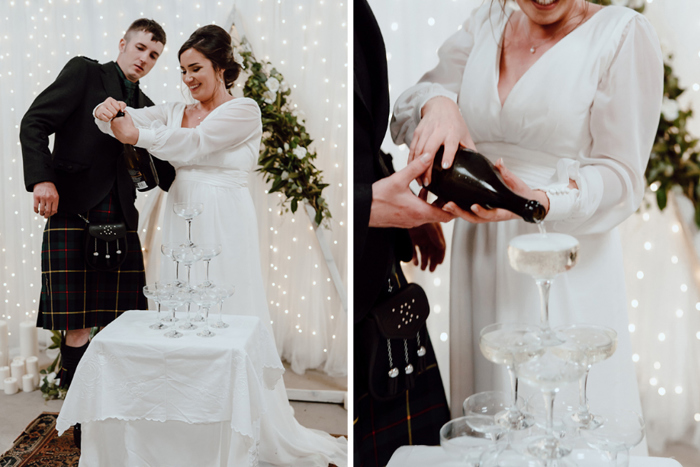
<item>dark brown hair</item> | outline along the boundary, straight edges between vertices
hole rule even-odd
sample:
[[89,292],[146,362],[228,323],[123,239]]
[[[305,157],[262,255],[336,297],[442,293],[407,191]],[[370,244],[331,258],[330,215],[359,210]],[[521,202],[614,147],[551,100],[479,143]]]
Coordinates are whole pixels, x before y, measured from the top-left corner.
[[166,34],[162,27],[155,21],[150,19],[142,18],[133,22],[129,27],[124,36],[124,38],[128,43],[133,32],[141,31],[153,34],[151,40],[154,42],[161,42],[164,46],[166,43]]
[[230,89],[239,75],[242,66],[234,60],[233,49],[231,43],[231,36],[222,28],[216,25],[207,25],[197,29],[181,47],[178,53],[178,59],[186,50],[195,49],[212,62],[215,71],[223,70],[224,74],[223,78],[226,89]]

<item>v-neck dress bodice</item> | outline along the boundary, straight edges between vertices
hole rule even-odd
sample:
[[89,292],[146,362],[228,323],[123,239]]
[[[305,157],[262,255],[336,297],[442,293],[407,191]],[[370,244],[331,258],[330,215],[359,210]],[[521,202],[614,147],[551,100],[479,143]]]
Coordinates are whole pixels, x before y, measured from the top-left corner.
[[[637,210],[645,189],[644,173],[658,125],[663,91],[663,62],[658,40],[649,21],[629,8],[611,6],[601,9],[544,53],[517,82],[501,106],[498,90],[500,45],[505,23],[512,11],[485,3],[438,49],[439,64],[396,100],[390,129],[395,142],[410,144],[425,102],[436,96],[446,96],[457,103],[478,150],[493,162],[502,157],[506,166],[531,187],[546,191],[551,205],[545,220],[546,230],[568,233],[577,237],[581,245],[578,265],[552,282],[550,302],[551,326],[579,323],[606,325],[618,331],[618,348],[614,357],[593,367],[589,383],[591,406],[599,411],[614,408],[641,410],[628,328],[621,245],[616,226]],[[479,332],[484,326],[497,322],[539,322],[539,295],[533,279],[514,271],[507,262],[507,243],[515,236],[538,231],[535,226],[519,220],[474,225],[460,219],[455,222],[451,255],[450,344],[451,405],[453,416],[459,416],[463,400],[474,392],[497,389],[510,390],[505,370],[485,360],[478,347]],[[579,189],[567,188],[572,179]]]

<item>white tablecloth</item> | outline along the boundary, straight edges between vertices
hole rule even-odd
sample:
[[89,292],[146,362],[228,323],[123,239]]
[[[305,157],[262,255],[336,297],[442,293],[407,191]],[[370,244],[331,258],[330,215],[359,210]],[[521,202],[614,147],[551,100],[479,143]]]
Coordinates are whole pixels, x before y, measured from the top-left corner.
[[[404,446],[395,451],[388,464],[387,467],[464,467],[464,463],[454,460],[439,446]],[[630,459],[630,467],[682,467],[677,461],[671,459],[648,457],[640,457],[632,456]],[[575,450],[572,454],[570,458],[576,462],[577,453],[582,457],[586,454],[592,454],[592,450],[588,453],[579,450]],[[600,464],[589,462],[581,465],[591,466]]]
[[[108,465],[149,466],[158,459],[158,465],[243,465],[254,463],[259,435],[259,419],[265,408],[261,393],[274,387],[284,371],[272,337],[257,317],[224,315],[224,321],[231,325],[225,329],[213,329],[215,337],[205,338],[195,335],[198,330],[182,331],[185,335],[176,339],[163,337],[167,330],[150,330],[149,325],[155,322],[155,312],[127,311],[94,337],[79,365],[57,421],[57,430],[61,433],[76,423],[83,424],[83,446],[81,465],[105,465],[106,459],[123,452],[118,461]],[[201,455],[192,463],[184,461],[189,452],[199,452],[213,458],[211,462],[204,462]],[[169,456],[179,462],[172,464],[165,461]],[[249,456],[249,461],[241,464],[241,456]]]

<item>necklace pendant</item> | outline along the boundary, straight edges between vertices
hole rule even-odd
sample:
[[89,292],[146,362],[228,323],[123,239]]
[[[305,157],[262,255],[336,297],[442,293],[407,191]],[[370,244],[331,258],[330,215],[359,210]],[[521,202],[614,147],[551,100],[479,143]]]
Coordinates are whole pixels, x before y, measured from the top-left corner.
[[534,46],[530,48],[530,53],[533,54],[536,52],[536,48]]

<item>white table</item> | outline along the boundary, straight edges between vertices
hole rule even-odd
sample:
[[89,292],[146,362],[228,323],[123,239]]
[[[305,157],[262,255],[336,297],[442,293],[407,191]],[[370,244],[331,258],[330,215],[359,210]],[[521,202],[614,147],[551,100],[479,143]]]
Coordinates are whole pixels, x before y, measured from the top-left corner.
[[[439,446],[404,446],[395,451],[388,464],[387,467],[464,467],[464,463],[454,460]],[[630,459],[630,467],[681,467],[681,464],[676,461],[671,459],[647,457],[640,457],[632,456]],[[579,450],[575,450],[571,455],[571,459],[576,461],[577,454],[588,454]],[[601,466],[603,464],[593,463],[580,464],[590,466],[596,465]]]
[[259,417],[265,410],[262,392],[273,388],[284,372],[273,338],[258,318],[245,316],[223,316],[229,327],[225,329],[213,329],[214,337],[204,338],[196,335],[197,330],[185,331],[182,338],[164,338],[165,330],[150,330],[149,325],[156,321],[155,312],[127,311],[94,337],[79,365],[57,421],[57,430],[61,433],[76,423],[81,423],[83,433],[80,466],[93,467],[130,466],[247,466],[256,462],[259,439]]

